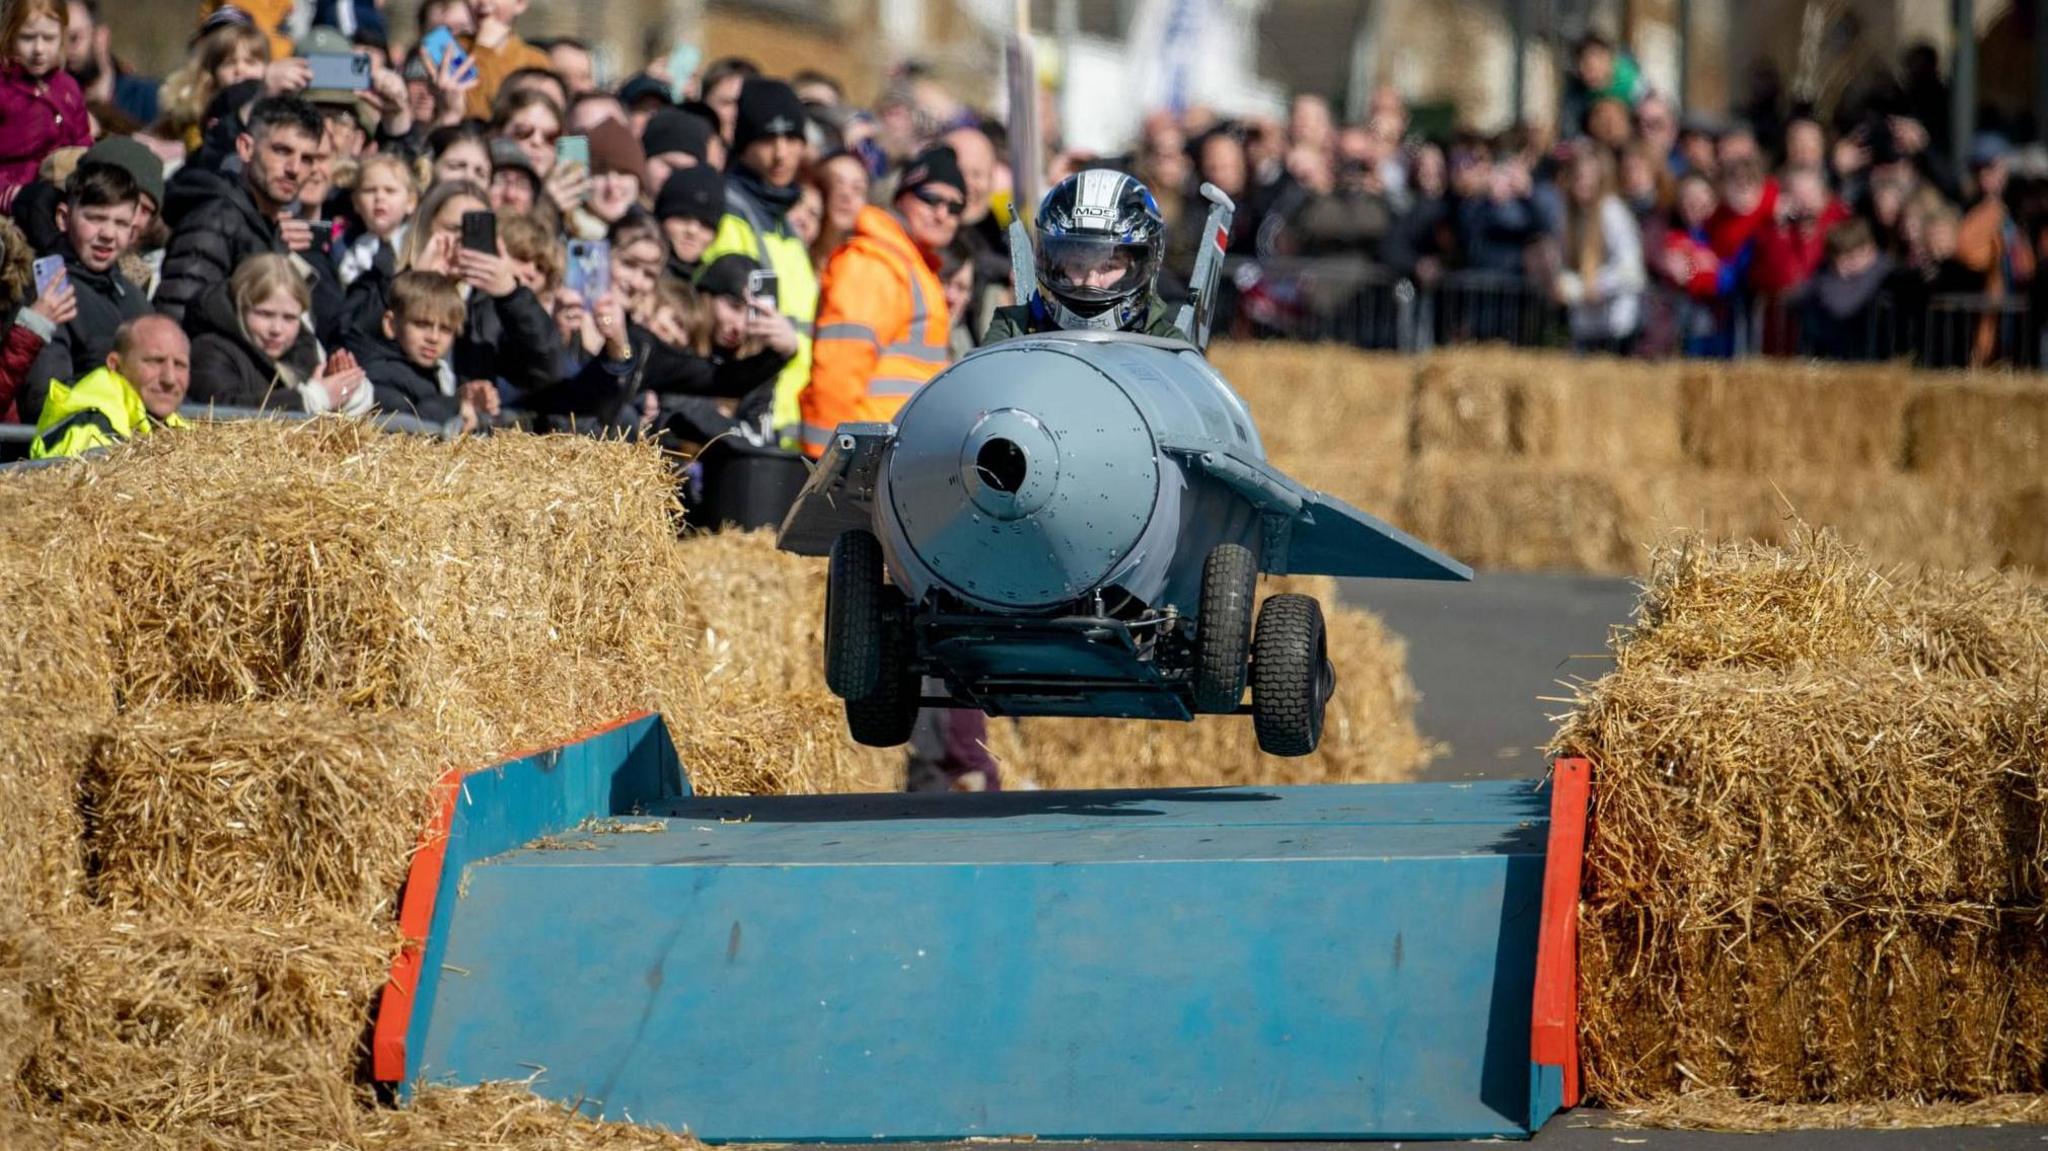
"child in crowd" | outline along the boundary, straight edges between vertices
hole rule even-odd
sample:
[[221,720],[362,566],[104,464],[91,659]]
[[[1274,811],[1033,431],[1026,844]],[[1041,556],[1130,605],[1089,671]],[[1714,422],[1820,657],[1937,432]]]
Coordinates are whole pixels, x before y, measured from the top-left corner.
[[[187,64],[165,80],[161,101],[164,125],[193,152],[199,148],[208,108],[220,93],[241,83],[268,78],[270,46],[266,35],[248,23],[224,23],[201,36]],[[279,69],[281,90],[292,86],[284,77],[304,75],[298,69]]]
[[372,394],[363,373],[346,350],[329,356],[313,334],[310,316],[312,297],[308,283],[288,258],[271,252],[244,260],[228,281],[210,288],[187,314],[185,326],[192,339],[190,401],[224,406],[363,415],[372,407]]
[[0,211],[8,211],[20,189],[36,180],[43,158],[61,147],[88,147],[93,141],[83,91],[63,66],[65,59],[64,36],[70,14],[65,0],[11,0],[0,28],[7,56],[0,70]]
[[343,284],[348,286],[375,265],[394,272],[398,252],[408,230],[410,217],[418,206],[419,193],[414,169],[399,155],[376,155],[363,160],[353,195],[354,208],[362,230],[341,255],[337,269]]
[[482,417],[496,414],[496,390],[481,381],[458,385],[450,356],[465,327],[466,309],[458,281],[443,273],[414,269],[400,273],[391,284],[379,338],[362,343],[358,358],[372,385],[377,406],[384,411],[415,415],[432,423],[460,418],[464,431],[473,430]]

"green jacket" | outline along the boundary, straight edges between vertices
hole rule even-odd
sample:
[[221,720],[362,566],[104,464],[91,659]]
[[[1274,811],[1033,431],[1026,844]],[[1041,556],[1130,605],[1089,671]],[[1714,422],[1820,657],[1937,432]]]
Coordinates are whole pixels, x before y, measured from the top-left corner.
[[[1031,303],[996,308],[982,342],[985,345],[1020,336],[1061,330],[1048,317],[1037,313]],[[1173,309],[1154,293],[1148,300],[1146,322],[1139,331],[1145,335],[1186,341],[1187,337],[1172,320]]]
[[[132,384],[109,368],[102,367],[69,386],[53,380],[37,423],[38,433],[29,450],[32,459],[74,456],[135,437],[149,434],[158,424],[147,411]],[[182,426],[182,421],[173,413],[161,426]]]

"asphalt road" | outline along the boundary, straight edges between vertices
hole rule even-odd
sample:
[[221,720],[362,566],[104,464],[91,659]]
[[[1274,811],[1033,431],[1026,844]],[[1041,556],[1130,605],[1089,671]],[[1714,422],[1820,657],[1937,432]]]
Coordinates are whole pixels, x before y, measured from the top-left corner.
[[1541,749],[1555,729],[1550,717],[1568,709],[1565,703],[1544,701],[1569,695],[1562,681],[1598,678],[1610,665],[1606,647],[1610,627],[1627,622],[1636,598],[1636,586],[1626,579],[1562,574],[1480,572],[1471,583],[1349,581],[1343,588],[1344,597],[1378,613],[1407,642],[1410,673],[1422,696],[1417,719],[1426,736],[1448,745],[1448,752],[1431,766],[1424,778],[1443,780],[1540,776],[1546,768]]

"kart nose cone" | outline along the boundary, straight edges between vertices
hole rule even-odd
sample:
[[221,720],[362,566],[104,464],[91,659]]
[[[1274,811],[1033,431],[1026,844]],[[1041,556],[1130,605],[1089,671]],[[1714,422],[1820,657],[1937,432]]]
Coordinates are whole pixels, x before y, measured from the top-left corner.
[[1153,435],[1135,404],[1115,382],[1080,357],[1041,346],[986,350],[962,360],[919,390],[897,415],[898,435],[887,465],[888,500],[909,548],[947,588],[982,608],[1001,611],[1042,611],[1073,603],[1104,583],[1130,555],[1152,517],[1162,483]]
[[1003,408],[981,417],[967,437],[961,456],[961,476],[972,503],[998,521],[1017,521],[1042,508],[1054,493],[1060,471],[1060,456],[1055,438],[1035,415],[1017,408]]

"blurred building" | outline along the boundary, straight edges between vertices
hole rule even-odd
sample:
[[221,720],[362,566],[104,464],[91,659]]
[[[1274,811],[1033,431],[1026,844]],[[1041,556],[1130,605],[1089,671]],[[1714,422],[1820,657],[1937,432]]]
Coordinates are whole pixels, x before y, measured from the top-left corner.
[[[1893,74],[1906,46],[1923,41],[1935,47],[1945,71],[1962,62],[1975,100],[1961,101],[1974,117],[1980,104],[1998,127],[2025,137],[2048,109],[2048,66],[2040,58],[2048,0],[1027,0],[1042,78],[1060,93],[1055,107],[1068,144],[1103,151],[1123,146],[1147,107],[1201,104],[1227,115],[1279,113],[1291,91],[1320,92],[1342,110],[1360,110],[1375,83],[1391,83],[1415,109],[1422,128],[1498,130],[1520,118],[1546,122],[1554,116],[1570,43],[1590,29],[1622,42],[1657,89],[1678,95],[1689,111],[1720,117],[1739,111],[1760,86],[1831,109]],[[575,35],[596,47],[603,76],[613,83],[688,44],[703,57],[746,55],[779,72],[812,67],[840,80],[854,101],[872,101],[904,61],[919,60],[968,105],[1003,111],[1003,43],[1015,24],[1016,0],[536,0],[520,27],[529,38]],[[192,24],[190,8],[135,0],[106,0],[120,54],[158,75],[177,65]],[[393,0],[385,10],[396,37],[410,41],[417,0]]]

